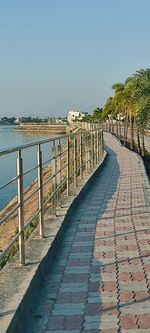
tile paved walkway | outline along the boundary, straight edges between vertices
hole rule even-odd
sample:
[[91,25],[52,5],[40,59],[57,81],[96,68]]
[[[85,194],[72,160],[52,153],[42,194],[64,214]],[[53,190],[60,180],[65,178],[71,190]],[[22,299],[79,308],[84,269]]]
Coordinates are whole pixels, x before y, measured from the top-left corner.
[[39,296],[39,302],[28,324],[27,333],[99,333],[125,333],[138,333],[150,332],[150,213],[144,188],[143,173],[137,155],[132,153],[123,147],[109,134],[105,134],[105,141],[107,145],[108,156],[105,166],[95,180],[93,185],[80,204],[67,230],[62,243],[56,254],[55,261],[49,274],[45,279],[44,284]]

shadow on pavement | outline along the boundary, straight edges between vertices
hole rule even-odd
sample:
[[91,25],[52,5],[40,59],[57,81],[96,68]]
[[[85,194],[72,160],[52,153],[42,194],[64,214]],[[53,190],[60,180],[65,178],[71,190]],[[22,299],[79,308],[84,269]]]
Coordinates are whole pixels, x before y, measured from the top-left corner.
[[[101,292],[103,289],[102,272],[104,269],[102,260],[100,260],[95,256],[99,251],[99,245],[97,245],[98,238],[96,236],[97,230],[97,223],[103,223],[107,217],[106,210],[108,207],[110,199],[114,198],[114,203],[116,199],[116,193],[120,172],[117,160],[116,155],[109,147],[105,146],[108,154],[104,166],[95,177],[91,186],[81,202],[79,202],[78,206],[74,211],[70,220],[62,241],[53,259],[53,263],[50,268],[49,273],[45,278],[41,291],[39,293],[39,301],[34,310],[28,324],[27,332],[37,333],[66,331],[76,333],[83,331],[94,330],[91,332],[98,332],[101,327],[101,314],[107,311],[105,307],[106,302],[101,297]],[[112,306],[108,306],[109,311]]]

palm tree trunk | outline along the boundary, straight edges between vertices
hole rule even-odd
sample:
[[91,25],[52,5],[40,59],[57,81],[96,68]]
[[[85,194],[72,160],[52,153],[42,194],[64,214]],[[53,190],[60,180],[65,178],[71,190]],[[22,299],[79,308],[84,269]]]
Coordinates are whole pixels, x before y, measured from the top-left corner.
[[141,154],[143,158],[145,155],[145,145],[144,138],[144,134],[142,131],[141,136]]
[[107,123],[107,132],[111,131],[110,130],[110,127],[108,119],[106,125]]
[[109,124],[106,119],[106,131],[109,132]]
[[115,125],[116,129],[116,135],[118,138],[118,122],[116,118],[116,127]]
[[137,141],[138,151],[140,155],[141,153],[140,141],[140,137],[138,129],[137,131]]
[[111,133],[111,123],[109,118],[108,122],[109,120],[109,133]]
[[128,124],[128,120],[127,109],[125,108],[124,124],[124,147],[126,145],[127,137],[127,132]]
[[118,123],[119,127],[119,138],[121,138],[121,129],[120,116],[120,110],[119,113],[119,125]]
[[136,118],[135,116],[134,121],[136,129],[137,144],[137,146],[139,155],[140,154],[141,154],[140,140],[140,136],[138,127]]
[[126,143],[128,140],[128,114],[126,110],[126,120],[125,129],[125,133]]
[[133,123],[132,114],[130,110],[130,147],[132,151],[134,147],[133,132]]
[[107,121],[105,121],[105,129],[107,133]]
[[125,114],[124,121],[124,136],[123,134],[124,138],[124,147],[126,143],[126,116]]
[[111,129],[112,127],[111,133],[114,134],[114,128],[113,123],[113,119],[111,119]]

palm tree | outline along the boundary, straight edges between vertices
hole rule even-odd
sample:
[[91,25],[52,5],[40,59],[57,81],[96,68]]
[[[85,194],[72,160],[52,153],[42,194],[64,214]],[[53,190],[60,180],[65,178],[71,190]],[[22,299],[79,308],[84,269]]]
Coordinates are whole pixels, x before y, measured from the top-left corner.
[[136,114],[137,122],[137,127],[139,134],[140,132],[141,140],[141,146],[140,151],[141,149],[141,155],[144,156],[145,154],[145,149],[144,138],[145,130],[149,127],[150,123],[150,69],[148,68],[146,69],[142,69],[136,72],[135,76],[134,77],[136,81],[136,102],[137,116]]
[[97,108],[93,110],[92,115],[91,115],[94,121],[99,122],[103,121],[102,120],[102,108],[97,107]]
[[111,97],[109,97],[106,102],[103,108],[102,115],[102,119],[105,119],[106,123],[106,127],[107,125],[107,120],[109,124],[109,132],[112,132],[113,134],[113,118],[115,110],[115,106],[113,100],[113,98]]
[[[117,129],[116,135],[120,137],[118,138],[121,138],[121,115],[123,115],[124,107],[124,94],[123,96],[124,88],[124,84],[119,82],[117,83],[115,83],[112,87],[113,90],[114,88],[114,94],[113,99],[115,107],[116,118],[116,131]],[[117,121],[119,121],[119,132],[118,129],[118,123]]]
[[[145,131],[150,125],[150,69],[148,68],[146,69],[142,69],[138,71],[132,76],[127,79],[124,84],[119,82],[113,85],[111,89],[114,89],[114,95],[108,98],[104,106],[103,110],[101,114],[101,119],[104,118],[109,122],[109,131],[114,132],[113,118],[117,119],[116,120],[116,135],[121,138],[121,126],[120,119],[122,114],[124,117],[124,145],[127,141],[128,125],[128,119],[130,126],[130,148],[133,149],[134,147],[134,130],[136,126],[136,131],[138,147],[140,153],[143,157],[145,152],[144,137]],[[118,124],[120,125],[118,129]],[[117,120],[118,117],[119,122]]]
[[135,77],[131,76],[133,77],[130,77],[125,81],[124,96],[127,109],[128,117],[129,115],[130,127],[130,147],[133,151],[134,145],[134,120],[136,116],[136,110],[137,92],[137,85]]

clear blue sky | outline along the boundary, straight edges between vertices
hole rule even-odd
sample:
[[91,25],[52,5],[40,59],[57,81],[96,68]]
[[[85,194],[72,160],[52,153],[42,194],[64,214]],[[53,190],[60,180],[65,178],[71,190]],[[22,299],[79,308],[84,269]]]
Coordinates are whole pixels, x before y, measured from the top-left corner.
[[150,67],[150,0],[144,0],[21,0],[0,0],[0,116],[23,115],[66,115],[68,109],[73,108],[89,112],[98,106],[103,106],[107,97],[112,94],[111,87],[113,83],[124,80],[138,69]]

